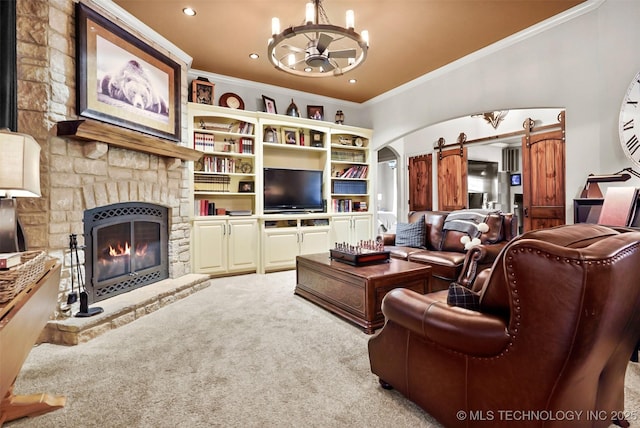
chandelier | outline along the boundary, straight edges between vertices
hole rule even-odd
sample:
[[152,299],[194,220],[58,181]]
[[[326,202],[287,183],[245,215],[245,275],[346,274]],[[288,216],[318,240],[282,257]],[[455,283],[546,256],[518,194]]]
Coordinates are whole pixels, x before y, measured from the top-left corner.
[[364,30],[359,35],[354,29],[354,13],[351,9],[346,12],[346,28],[330,24],[322,4],[322,0],[316,0],[306,4],[305,23],[298,26],[292,26],[280,31],[280,22],[278,18],[272,18],[272,36],[268,44],[268,52],[270,60],[276,68],[298,76],[314,77],[339,76],[354,69],[365,61],[369,45],[368,31]]

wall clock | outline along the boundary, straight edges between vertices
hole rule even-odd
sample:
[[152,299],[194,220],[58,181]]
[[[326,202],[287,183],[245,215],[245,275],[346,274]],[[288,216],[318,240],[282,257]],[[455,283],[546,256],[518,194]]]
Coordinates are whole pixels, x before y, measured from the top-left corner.
[[244,103],[241,97],[233,93],[225,93],[220,97],[219,102],[219,106],[226,107],[230,108],[244,110]]
[[622,103],[619,120],[619,133],[621,146],[625,154],[636,166],[640,167],[640,107],[638,104],[640,101],[640,71],[630,83]]

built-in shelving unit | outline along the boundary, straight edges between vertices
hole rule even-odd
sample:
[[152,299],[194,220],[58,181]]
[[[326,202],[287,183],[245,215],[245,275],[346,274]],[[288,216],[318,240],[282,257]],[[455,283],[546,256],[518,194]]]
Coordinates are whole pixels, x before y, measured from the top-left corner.
[[[189,133],[194,149],[203,152],[203,158],[193,165],[193,231],[209,238],[193,237],[194,271],[213,274],[240,272],[251,270],[260,272],[294,268],[296,255],[328,251],[336,242],[356,242],[361,239],[373,239],[371,195],[370,141],[372,133],[368,129],[339,125],[322,121],[188,103]],[[264,212],[263,168],[280,168],[322,171],[322,190],[325,207],[324,212],[268,214]],[[243,232],[243,243],[234,240],[234,226]],[[233,224],[241,220],[250,220],[249,224]],[[254,229],[256,237],[249,237]],[[247,260],[243,257],[247,254],[252,256]]]
[[331,212],[367,212],[369,207],[370,182],[369,178],[370,166],[369,134],[357,129],[350,130],[344,129],[331,135]]
[[234,111],[198,104],[198,109],[190,109],[189,132],[194,149],[203,153],[200,160],[195,162],[193,174],[194,204],[193,216],[226,215],[228,211],[240,211],[254,214],[256,210],[256,197],[255,186],[257,165],[256,160],[256,136],[257,118]]

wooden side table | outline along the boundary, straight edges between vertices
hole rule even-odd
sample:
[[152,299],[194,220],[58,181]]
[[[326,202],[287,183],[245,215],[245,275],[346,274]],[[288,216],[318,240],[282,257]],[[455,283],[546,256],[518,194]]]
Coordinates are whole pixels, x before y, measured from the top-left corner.
[[12,301],[0,305],[0,398],[0,426],[5,422],[28,416],[36,416],[64,407],[66,400],[65,396],[53,396],[42,393],[19,396],[13,394],[14,384],[23,364],[54,310],[57,302],[61,269],[61,264],[56,261],[47,261],[45,265],[45,273],[40,280],[26,287]]

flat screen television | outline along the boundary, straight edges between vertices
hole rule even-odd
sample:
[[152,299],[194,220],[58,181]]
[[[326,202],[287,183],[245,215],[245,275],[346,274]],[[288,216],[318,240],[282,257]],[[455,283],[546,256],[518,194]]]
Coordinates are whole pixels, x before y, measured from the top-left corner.
[[519,173],[515,173],[510,175],[510,180],[511,186],[518,186],[522,185],[521,174]]
[[319,170],[287,169],[282,168],[264,168],[264,213],[303,212],[322,212],[324,209],[322,188],[323,182],[323,172]]

